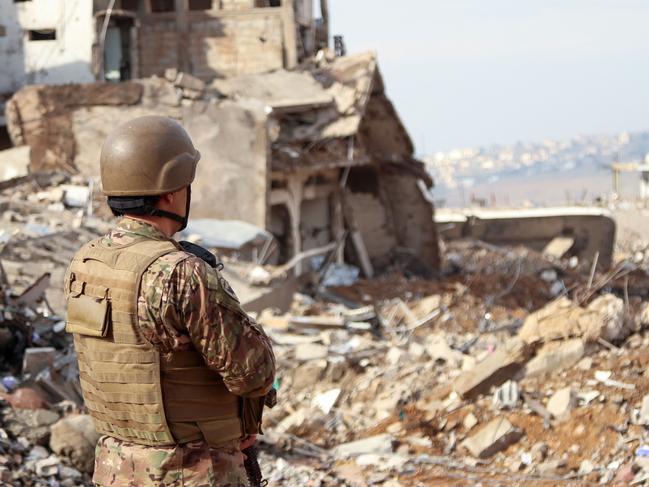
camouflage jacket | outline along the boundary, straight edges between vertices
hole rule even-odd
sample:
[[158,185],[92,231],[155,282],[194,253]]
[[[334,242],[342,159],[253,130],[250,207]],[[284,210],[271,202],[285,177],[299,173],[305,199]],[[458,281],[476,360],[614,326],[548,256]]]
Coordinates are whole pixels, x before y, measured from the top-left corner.
[[[259,325],[242,310],[234,293],[219,273],[197,257],[181,250],[166,255],[155,261],[144,274],[138,299],[138,313],[139,327],[145,338],[163,353],[194,348],[200,352],[208,366],[220,374],[227,388],[234,394],[242,396],[258,396],[267,392],[272,384],[275,372],[275,360],[270,341]],[[242,465],[243,457],[236,443],[219,450],[210,449],[203,441],[167,447],[153,447],[129,443],[113,438],[103,437],[97,445],[94,482],[100,486],[148,485],[165,486],[228,486],[247,485]],[[123,245],[142,238],[165,239],[164,235],[152,225],[125,217],[101,242],[105,245]]]

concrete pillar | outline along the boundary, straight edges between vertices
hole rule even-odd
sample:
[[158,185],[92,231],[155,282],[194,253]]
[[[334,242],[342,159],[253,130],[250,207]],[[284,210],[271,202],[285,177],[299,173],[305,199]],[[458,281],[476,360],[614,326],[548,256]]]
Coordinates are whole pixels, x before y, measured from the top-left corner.
[[[302,251],[301,229],[301,205],[303,200],[305,176],[298,174],[290,176],[287,182],[288,199],[287,206],[290,218],[291,234],[293,242],[293,253],[292,257],[298,254]],[[298,263],[295,269],[297,275],[301,274],[302,268],[302,263]]]
[[175,0],[176,27],[178,39],[177,48],[177,59],[178,57],[177,70],[191,74],[189,54],[189,42],[188,38],[189,34],[189,28],[187,16],[188,8],[188,0]]
[[293,69],[297,64],[297,50],[296,27],[294,7],[294,0],[282,0],[283,18],[282,20],[284,33],[284,60],[286,69]]
[[[333,237],[336,242],[340,242],[344,235],[345,231],[341,192],[339,188],[337,188],[331,195],[331,216],[332,214],[331,228]],[[344,243],[336,249],[336,261],[339,265],[344,263]]]

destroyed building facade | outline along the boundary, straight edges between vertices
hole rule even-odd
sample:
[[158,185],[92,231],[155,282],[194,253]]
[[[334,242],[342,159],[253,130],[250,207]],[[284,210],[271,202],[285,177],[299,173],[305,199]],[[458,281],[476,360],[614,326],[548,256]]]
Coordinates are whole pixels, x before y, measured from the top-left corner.
[[[31,171],[58,170],[98,177],[99,146],[109,130],[121,121],[147,114],[167,115],[183,122],[204,155],[197,179],[193,212],[196,217],[243,220],[273,233],[277,240],[268,261],[280,264],[307,250],[338,242],[337,261],[344,261],[344,241],[353,243],[350,252],[369,277],[378,268],[405,261],[415,272],[429,272],[438,268],[437,237],[426,190],[433,184],[421,163],[413,158],[413,144],[385,92],[375,53],[336,57],[327,47],[328,39],[327,0],[320,1],[318,21],[312,0],[95,0],[89,8],[76,10],[60,1],[49,4],[50,19],[63,19],[48,29],[55,33],[48,46],[60,50],[68,43],[68,13],[84,30],[76,57],[85,70],[82,76],[58,66],[60,77],[48,79],[49,68],[43,68],[41,78],[32,80],[25,77],[2,89],[11,91],[28,81],[39,81],[17,92],[6,107],[7,129],[13,146],[29,146],[29,166]],[[29,0],[29,6],[3,4],[4,11],[15,13],[14,31],[20,32],[24,20],[41,0]],[[14,50],[25,51],[31,45],[22,38]],[[13,150],[12,159],[26,156],[26,152]],[[116,83],[86,83],[94,78]],[[59,85],[73,80],[84,84]]]
[[339,241],[338,261],[345,257],[344,239],[348,244],[347,255],[369,275],[396,262],[405,263],[413,272],[426,273],[438,269],[438,247],[431,203],[425,198],[432,182],[420,162],[413,158],[413,144],[386,94],[376,58],[372,52],[336,58],[301,70],[282,70],[217,79],[210,84],[172,69],[167,71],[168,79],[157,77],[117,84],[96,84],[56,86],[27,86],[14,96],[8,106],[9,129],[15,145],[29,145],[32,171],[62,169],[98,178],[99,148],[111,126],[134,117],[154,113],[176,118],[185,125],[203,156],[196,179],[192,211],[194,217],[245,221],[272,232],[278,243],[269,262],[283,263],[301,252]]
[[[174,68],[206,80],[243,73],[256,73],[282,68],[291,68],[327,45],[327,2],[322,0],[319,17],[316,21],[312,0],[103,0],[72,2],[61,0],[0,0],[0,58],[4,67],[0,72],[0,113],[4,111],[4,102],[23,85],[38,83],[51,84],[92,82],[96,80],[119,81],[162,74],[166,68]],[[0,126],[5,126],[4,120],[0,115]]]

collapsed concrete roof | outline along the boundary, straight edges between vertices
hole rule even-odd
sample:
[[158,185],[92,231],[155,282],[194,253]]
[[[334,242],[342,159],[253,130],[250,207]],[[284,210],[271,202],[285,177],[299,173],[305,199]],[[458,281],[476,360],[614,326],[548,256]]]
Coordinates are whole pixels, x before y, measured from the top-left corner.
[[[378,267],[386,267],[405,248],[430,270],[438,267],[437,238],[432,216],[433,208],[423,193],[432,183],[421,162],[414,158],[412,141],[386,94],[374,52],[336,58],[315,67],[218,79],[208,86],[201,79],[169,69],[164,76],[114,84],[100,83],[56,86],[32,85],[22,89],[10,100],[7,110],[10,132],[15,145],[30,145],[31,171],[63,170],[99,179],[99,158],[102,142],[115,125],[139,116],[155,114],[179,119],[203,155],[194,184],[192,217],[241,220],[271,231],[280,243],[280,262],[298,253],[343,238],[342,220],[357,221],[353,226],[367,242],[367,255]],[[341,205],[351,208],[344,215]]]
[[262,101],[281,114],[295,114],[307,111],[315,111],[314,116],[302,120],[303,123],[295,124],[282,131],[280,140],[287,142],[314,141],[330,138],[348,137],[357,133],[373,89],[375,85],[381,93],[382,87],[375,53],[368,52],[338,58],[324,67],[308,71],[289,71],[281,70],[263,74],[241,76],[214,80],[211,86],[227,97],[238,98],[254,98]]
[[[28,145],[32,148],[31,159],[32,170],[57,169],[97,176],[99,148],[103,139],[115,124],[130,118],[153,113],[165,115],[182,120],[188,106],[203,102],[224,103],[223,98],[249,106],[252,101],[272,108],[271,120],[277,123],[271,133],[273,170],[283,171],[302,166],[340,167],[350,165],[366,164],[370,160],[401,164],[405,161],[412,162],[405,169],[413,171],[430,185],[431,181],[420,162],[413,159],[413,144],[394,107],[386,96],[375,53],[367,52],[338,58],[320,67],[301,71],[279,70],[267,73],[239,76],[216,80],[207,88],[201,81],[181,73],[171,80],[156,77],[116,84],[98,83],[53,86],[43,85],[29,85],[17,92],[7,105],[8,126],[14,145]],[[358,138],[350,146],[350,137]],[[108,118],[111,123],[97,122]]]

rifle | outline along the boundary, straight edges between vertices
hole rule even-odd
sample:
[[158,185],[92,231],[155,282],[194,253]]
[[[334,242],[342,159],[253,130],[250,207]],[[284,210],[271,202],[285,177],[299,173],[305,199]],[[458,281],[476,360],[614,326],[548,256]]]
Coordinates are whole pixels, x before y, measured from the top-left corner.
[[[244,424],[255,424],[257,429],[261,434],[261,420],[264,406],[270,408],[274,407],[277,401],[277,392],[275,388],[272,388],[267,395],[263,397],[261,401],[248,399],[244,401],[243,416]],[[242,451],[245,456],[244,465],[249,482],[251,487],[266,487],[268,484],[268,480],[263,478],[258,460],[257,448],[254,444]],[[250,416],[254,417],[254,421],[250,422]]]
[[251,487],[266,487],[268,484],[268,480],[263,478],[257,455],[257,449],[255,445],[250,446],[241,452],[247,457],[244,461],[244,465],[249,482]]

